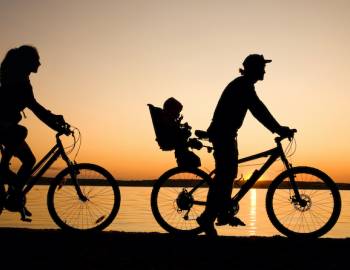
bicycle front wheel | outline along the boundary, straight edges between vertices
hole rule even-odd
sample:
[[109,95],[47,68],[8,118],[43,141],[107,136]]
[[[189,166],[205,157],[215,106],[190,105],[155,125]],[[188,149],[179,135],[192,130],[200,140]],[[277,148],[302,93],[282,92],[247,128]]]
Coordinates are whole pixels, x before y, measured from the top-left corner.
[[190,234],[195,235],[203,231],[196,222],[196,218],[203,212],[205,207],[210,179],[208,175],[203,171],[197,168],[192,168],[194,169],[177,167],[167,171],[157,180],[152,189],[151,198],[151,206],[152,212],[156,220],[161,227],[170,233],[179,234]]
[[85,231],[101,231],[111,224],[118,212],[120,205],[120,192],[118,184],[110,173],[103,168],[94,164],[82,163],[68,167],[58,174],[50,186],[48,192],[47,201],[49,213],[56,224],[61,228],[66,230]]
[[[281,174],[273,181],[268,189],[266,199],[266,207],[268,215],[273,225],[283,234],[289,237],[320,237],[329,231],[336,223],[339,217],[341,209],[341,197],[337,186],[331,178],[323,172],[317,169],[309,167],[296,167]],[[293,174],[295,178],[295,185],[300,195],[300,199],[298,199],[292,186],[289,175]]]

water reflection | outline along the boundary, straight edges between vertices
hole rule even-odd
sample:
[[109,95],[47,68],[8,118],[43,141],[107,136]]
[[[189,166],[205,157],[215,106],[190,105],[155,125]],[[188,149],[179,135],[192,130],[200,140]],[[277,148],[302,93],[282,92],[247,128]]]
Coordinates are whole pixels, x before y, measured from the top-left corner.
[[[135,232],[165,232],[156,222],[151,212],[150,201],[151,187],[121,187],[121,205],[120,210],[114,222],[105,230]],[[273,226],[268,218],[265,208],[266,189],[251,189],[245,197],[240,201],[238,217],[247,224],[243,227],[238,227],[222,226],[217,228],[220,235],[244,236],[271,236],[280,234]],[[20,221],[18,213],[4,212],[0,217],[0,227],[10,227],[42,229],[58,228],[51,219],[48,212],[46,204],[47,187],[43,186],[39,186],[34,188],[27,198],[29,208],[33,213],[33,219],[32,223],[25,223]],[[342,201],[342,210],[341,215],[337,223],[332,230],[322,237],[341,238],[345,238],[350,236],[350,191],[341,191]]]
[[249,211],[248,234],[251,235],[256,235],[256,231],[257,215],[256,211],[257,207],[257,194],[256,189],[251,189],[249,193],[250,193],[250,200]]

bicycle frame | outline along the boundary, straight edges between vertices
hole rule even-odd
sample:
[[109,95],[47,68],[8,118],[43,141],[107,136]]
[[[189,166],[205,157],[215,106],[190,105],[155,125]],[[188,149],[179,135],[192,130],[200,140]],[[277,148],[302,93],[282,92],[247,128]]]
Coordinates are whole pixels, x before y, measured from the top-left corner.
[[[265,157],[269,157],[263,165],[259,169],[255,170],[248,180],[242,185],[240,189],[231,199],[232,206],[236,206],[239,202],[254,185],[259,179],[270,167],[279,157],[282,161],[286,168],[286,171],[290,171],[292,169],[292,165],[288,161],[286,156],[283,150],[281,142],[284,138],[278,137],[274,139],[277,145],[277,146],[269,150],[265,151],[246,157],[242,158],[238,160],[238,164],[254,160]],[[289,175],[291,185],[293,190],[295,194],[295,197],[298,202],[302,201],[298,188],[296,184],[295,177],[291,172]],[[202,186],[202,183],[198,183],[188,192],[191,194],[200,187]],[[196,201],[192,202],[197,205],[205,205],[207,202],[200,201]],[[214,171],[208,175],[210,176]]]
[[[286,156],[283,150],[281,143],[282,138],[278,137],[274,139],[277,145],[277,146],[269,150],[240,159],[238,161],[239,164],[242,163],[258,159],[264,157],[269,157],[263,165],[259,169],[255,170],[248,180],[243,184],[238,192],[232,197],[231,201],[233,205],[236,205],[246,194],[254,185],[258,180],[269,168],[278,158],[281,158],[282,162],[285,166],[287,171],[291,169],[292,165],[288,161]],[[293,174],[289,175],[291,185],[295,193],[296,198],[299,202],[301,199],[300,194],[297,187],[295,182],[295,178]]]
[[[23,190],[23,194],[27,194],[33,187],[38,181],[42,175],[46,172],[55,161],[61,156],[62,158],[66,163],[69,168],[72,168],[73,163],[69,158],[65,152],[63,145],[59,137],[64,134],[60,132],[56,134],[56,145],[52,147],[52,149],[38,162],[37,163],[32,170],[31,175],[28,180]],[[81,194],[81,190],[75,180],[74,182],[79,194]],[[72,169],[71,175],[73,176],[74,175],[74,171]]]

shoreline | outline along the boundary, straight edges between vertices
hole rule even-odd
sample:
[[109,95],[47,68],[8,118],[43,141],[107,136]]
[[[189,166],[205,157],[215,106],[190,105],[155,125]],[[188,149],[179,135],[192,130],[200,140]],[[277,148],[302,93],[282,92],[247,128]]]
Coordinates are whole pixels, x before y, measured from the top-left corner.
[[145,269],[149,270],[184,269],[278,269],[341,269],[348,264],[348,249],[350,245],[350,238],[340,239],[329,238],[309,239],[290,239],[282,236],[264,237],[249,237],[221,236],[212,239],[204,235],[189,237],[180,237],[165,233],[146,233],[114,231],[106,231],[95,233],[71,233],[56,229],[34,229],[0,228],[0,236],[1,242],[0,249],[3,265],[7,263],[14,268],[25,267],[29,269],[62,269],[70,266],[76,269]]
[[[115,179],[120,187],[152,187],[158,179],[149,179],[121,180]],[[252,188],[259,189],[267,189],[272,181],[270,180],[263,180],[255,183]],[[45,177],[41,177],[35,185],[49,185],[55,178]],[[340,182],[336,182],[337,186],[338,186],[339,190],[350,190],[350,183]],[[193,186],[196,181],[186,180],[184,181],[179,181],[179,186]],[[94,185],[98,186],[100,184],[98,180],[88,179],[85,185]],[[240,181],[237,181],[233,183],[235,188],[240,188],[244,182]],[[317,186],[318,185],[308,184],[308,188],[318,189]]]

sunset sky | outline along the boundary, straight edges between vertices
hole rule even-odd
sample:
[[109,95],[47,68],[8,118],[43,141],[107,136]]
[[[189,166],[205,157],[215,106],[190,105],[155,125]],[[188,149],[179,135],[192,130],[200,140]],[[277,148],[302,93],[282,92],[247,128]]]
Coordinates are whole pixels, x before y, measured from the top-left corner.
[[[32,74],[31,79],[36,98],[43,105],[55,113],[62,114],[69,123],[79,128],[82,134],[82,145],[76,161],[96,163],[106,167],[118,179],[141,179],[158,178],[162,172],[176,165],[173,152],[162,152],[156,143],[147,102],[160,107],[167,98],[173,96],[182,102],[184,119],[195,129],[207,129],[222,91],[229,82],[237,76],[243,60],[249,53],[259,53],[274,61],[267,65],[265,80],[256,84],[257,93],[280,123],[298,129],[296,136],[297,148],[291,160],[294,165],[308,165],[322,169],[339,182],[350,181],[350,6],[350,0],[277,0],[253,1],[217,0],[213,1],[199,0],[174,1],[148,0],[139,1],[97,0],[48,1],[40,0],[0,0],[0,51],[1,61],[9,49],[25,44],[35,45],[40,53],[42,65],[37,74]],[[273,135],[248,113],[238,137],[240,157],[274,147]],[[20,122],[29,129],[28,141],[38,159],[48,150],[54,142],[54,132],[41,123],[30,111],[26,111],[27,118]],[[204,151],[195,151],[201,157],[203,168],[209,170],[214,167],[212,156]],[[277,168],[265,177],[271,177],[279,172]]]

